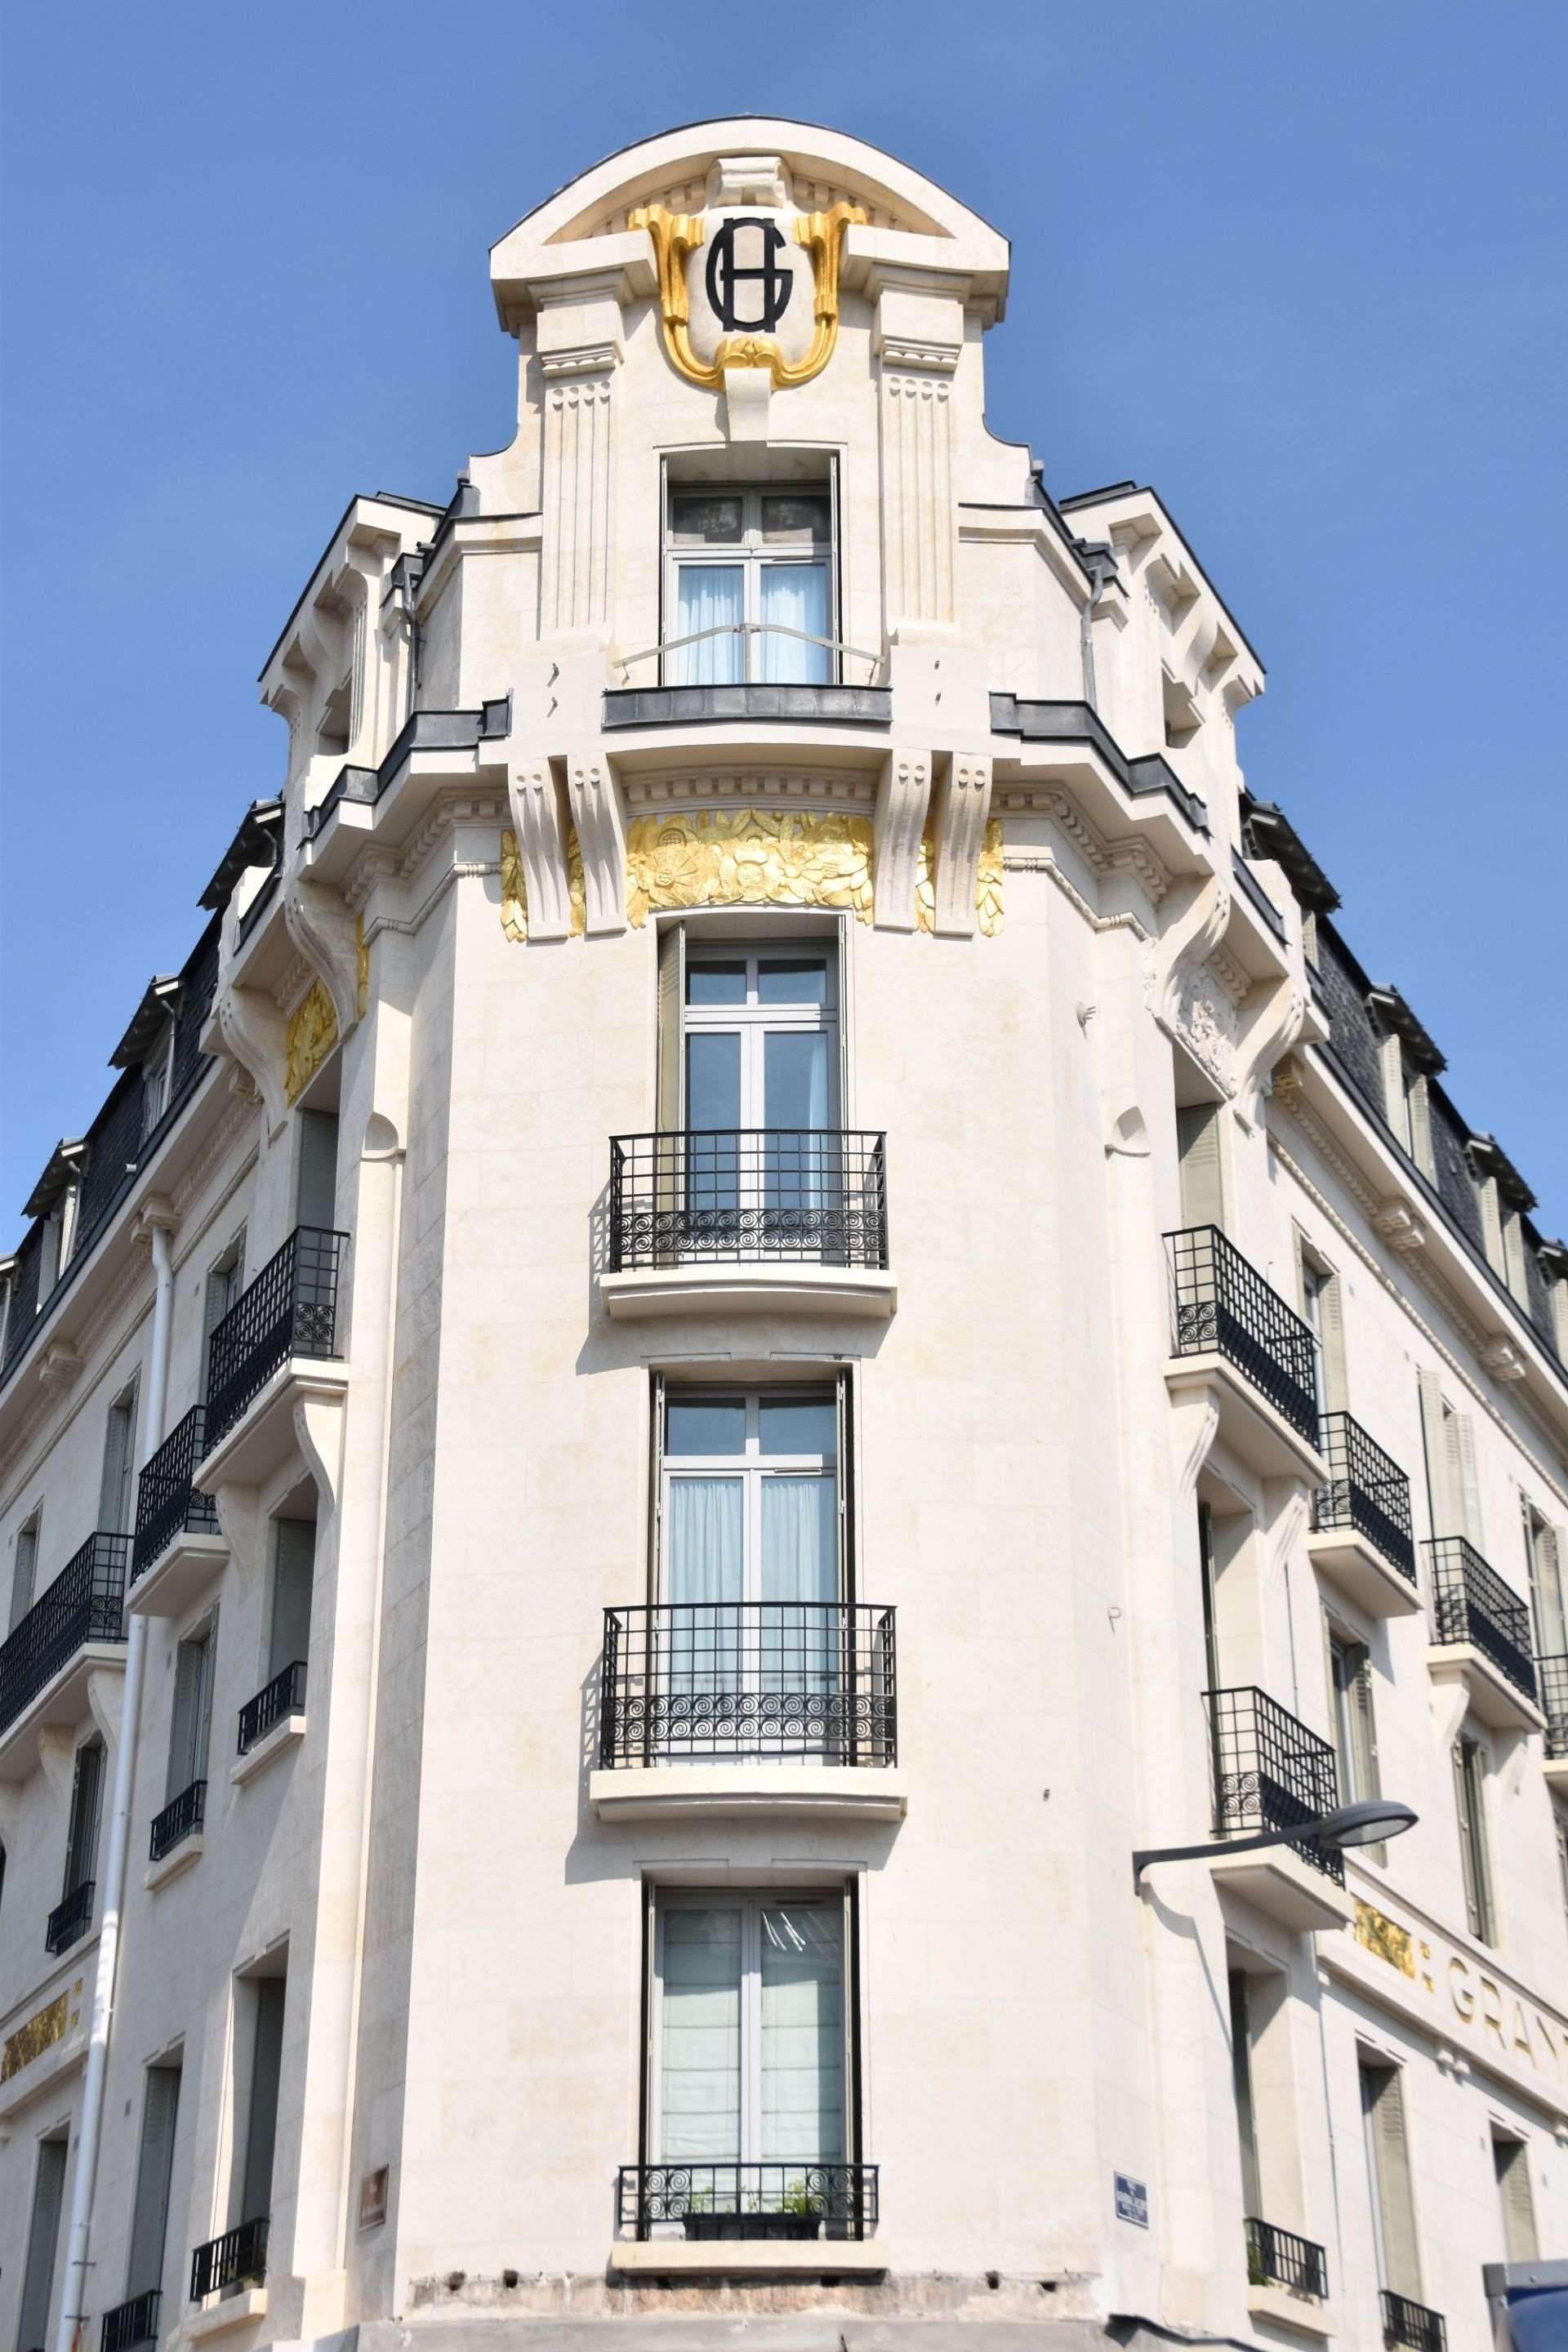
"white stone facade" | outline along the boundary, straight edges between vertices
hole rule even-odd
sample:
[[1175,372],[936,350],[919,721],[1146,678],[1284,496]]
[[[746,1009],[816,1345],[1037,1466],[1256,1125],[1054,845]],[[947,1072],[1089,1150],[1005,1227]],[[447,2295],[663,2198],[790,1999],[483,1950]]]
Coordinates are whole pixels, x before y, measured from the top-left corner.
[[[1458,1118],[1420,1023],[1343,945],[1331,886],[1237,761],[1233,728],[1263,668],[1156,494],[1129,483],[1053,505],[1026,451],[985,429],[983,344],[1006,301],[1005,238],[910,167],[839,133],[751,117],[664,134],[593,168],[499,241],[492,283],[520,362],[516,438],[470,464],[446,511],[384,496],[352,501],[262,674],[290,740],[279,800],[252,809],[203,902],[213,919],[184,974],[149,988],[100,1119],[50,1159],[13,1261],[0,1382],[0,2351],[201,2344],[522,2345],[1310,2343],[1489,2345],[1482,2263],[1568,2250],[1568,1263],[1498,1145]],[[1228,1838],[1313,1817],[1326,1794],[1404,1799],[1419,1825],[1333,1870],[1288,1846],[1131,1867],[1143,1848]],[[1224,1780],[1209,1723],[1267,1743],[1263,1780]],[[708,1127],[796,1140],[693,1146]]]

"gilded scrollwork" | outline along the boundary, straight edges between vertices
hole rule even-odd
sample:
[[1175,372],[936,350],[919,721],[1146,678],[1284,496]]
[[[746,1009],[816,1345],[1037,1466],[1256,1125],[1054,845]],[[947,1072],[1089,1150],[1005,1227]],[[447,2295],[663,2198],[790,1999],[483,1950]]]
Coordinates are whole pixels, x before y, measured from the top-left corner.
[[632,925],[642,927],[650,909],[684,909],[701,906],[751,904],[812,906],[852,912],[862,923],[872,919],[871,824],[863,816],[751,810],[701,810],[688,814],[643,817],[633,822],[627,835],[627,917]]
[[[1004,889],[1003,828],[1000,819],[991,818],[986,823],[984,843],[977,860],[975,905],[977,927],[984,936],[994,937],[1004,929]],[[915,896],[915,929],[929,933],[935,932],[935,845],[932,826],[928,823],[920,844]]]
[[287,1102],[293,1103],[338,1042],[338,1027],[331,998],[322,981],[317,980],[287,1020],[285,1042],[285,1091]]
[[[515,832],[510,826],[501,832],[500,848],[500,919],[505,937],[514,943],[525,943],[528,938],[527,890],[525,875]],[[574,825],[567,827],[566,852],[571,936],[582,936],[585,929],[585,885],[581,847]]]
[[661,328],[668,357],[681,374],[701,389],[721,389],[726,368],[766,367],[774,389],[795,388],[810,381],[826,366],[836,346],[839,320],[839,277],[844,237],[849,225],[864,225],[867,215],[859,205],[841,200],[826,211],[795,216],[793,225],[794,239],[810,256],[814,290],[814,330],[811,343],[798,361],[787,362],[772,334],[733,334],[721,341],[711,362],[702,362],[691,345],[686,267],[689,256],[703,243],[706,232],[701,215],[672,213],[658,203],[633,209],[627,216],[630,229],[647,229],[654,244],[659,290]]
[[1411,1932],[1375,1910],[1372,1906],[1358,1898],[1355,1904],[1354,1937],[1363,1947],[1413,1979],[1416,1974]]

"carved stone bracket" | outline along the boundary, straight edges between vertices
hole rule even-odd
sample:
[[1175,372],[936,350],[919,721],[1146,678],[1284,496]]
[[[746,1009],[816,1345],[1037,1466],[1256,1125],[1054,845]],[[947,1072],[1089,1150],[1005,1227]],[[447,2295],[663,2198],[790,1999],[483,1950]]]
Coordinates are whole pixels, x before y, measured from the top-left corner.
[[68,1804],[71,1796],[75,1765],[76,1736],[72,1727],[49,1725],[40,1727],[37,1735],[40,1766],[58,1801]]
[[249,1077],[259,1095],[269,1134],[275,1134],[282,1126],[288,1108],[285,1084],[287,1047],[286,1023],[268,994],[258,989],[232,983],[221,988],[213,1007],[222,1047]]
[[1522,1352],[1513,1340],[1505,1334],[1497,1334],[1490,1339],[1483,1349],[1480,1360],[1484,1368],[1500,1381],[1510,1382],[1523,1380],[1528,1376],[1528,1363]]
[[942,762],[937,778],[932,807],[935,841],[934,928],[939,935],[972,937],[975,929],[978,867],[990,809],[992,770],[990,759],[953,752]]
[[601,755],[574,755],[566,762],[568,795],[582,860],[585,929],[588,935],[618,934],[626,929],[626,814],[620,786],[609,761]]
[[1218,1431],[1218,1402],[1211,1388],[1195,1384],[1173,1391],[1171,1399],[1171,1428],[1177,1507],[1184,1507],[1190,1499]]
[[288,934],[324,985],[331,1000],[339,1040],[346,1035],[359,1019],[359,962],[355,919],[337,888],[297,875],[287,886],[283,909]]
[[898,749],[889,754],[879,782],[873,824],[874,918],[877,927],[911,932],[916,923],[915,895],[921,848],[931,799],[931,761],[929,752]]
[[1429,1697],[1438,1754],[1448,1754],[1464,1721],[1469,1702],[1469,1696],[1463,1675],[1455,1675],[1449,1678],[1432,1677],[1429,1684]]
[[1149,993],[1155,1015],[1172,1036],[1180,1036],[1182,1001],[1194,976],[1225,935],[1230,914],[1231,887],[1224,874],[1216,873],[1192,885],[1167,920],[1152,952]]
[[508,786],[513,825],[525,885],[529,937],[531,941],[564,940],[570,933],[571,913],[567,867],[567,815],[565,796],[547,758],[514,761],[509,769]]
[[124,1672],[121,1669],[92,1669],[87,1677],[87,1695],[89,1710],[107,1748],[112,1748],[118,1744],[123,1716],[124,1692]]
[[1275,1067],[1300,1037],[1308,1010],[1307,991],[1293,972],[1275,984],[1255,992],[1257,1003],[1250,998],[1242,1017],[1238,1037],[1236,1075],[1237,1107],[1250,1125],[1261,1121],[1264,1089]]
[[49,1342],[42,1354],[38,1368],[38,1382],[48,1394],[62,1392],[70,1387],[79,1376],[82,1368],[82,1357],[76,1343],[68,1339],[58,1339]]
[[222,1534],[229,1545],[231,1559],[242,1586],[261,1575],[265,1563],[265,1528],[258,1489],[254,1486],[226,1482],[215,1489],[213,1494]]
[[[1373,1222],[1374,1228],[1394,1251],[1401,1255],[1413,1255],[1425,1248],[1427,1241],[1426,1228],[1405,1202],[1395,1199],[1385,1202],[1373,1213]],[[1280,1092],[1277,1080],[1276,1092]]]
[[340,1490],[344,1415],[343,1393],[340,1385],[329,1391],[317,1391],[306,1387],[293,1403],[292,1415],[295,1438],[317,1487],[321,1507],[320,1518],[324,1521],[335,1512]]

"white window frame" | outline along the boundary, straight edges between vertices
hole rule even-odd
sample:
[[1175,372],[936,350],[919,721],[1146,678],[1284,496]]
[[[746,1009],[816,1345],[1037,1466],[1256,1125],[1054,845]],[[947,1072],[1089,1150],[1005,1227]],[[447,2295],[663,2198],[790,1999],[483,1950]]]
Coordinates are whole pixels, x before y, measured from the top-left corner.
[[[753,629],[741,638],[740,678],[730,683],[762,683],[762,571],[775,566],[821,566],[826,575],[826,683],[837,683],[840,677],[838,508],[836,470],[830,467],[823,475],[796,481],[780,480],[739,484],[665,478],[662,527],[664,625],[661,630],[660,683],[684,685],[689,648],[681,644],[679,572],[685,566],[741,568],[742,574],[742,619]],[[738,498],[742,504],[742,530],[739,541],[679,548],[674,543],[673,504],[679,497]],[[762,498],[795,495],[826,498],[829,519],[827,537],[802,534],[798,543],[764,540],[762,533]]]
[[[704,966],[746,964],[746,1001],[741,1004],[680,1005],[682,1097],[689,1106],[690,1095],[688,1042],[692,1035],[736,1033],[740,1038],[740,1129],[762,1129],[765,1123],[765,1039],[768,1034],[825,1034],[828,1041],[826,1133],[841,1126],[838,976],[837,941],[817,936],[796,940],[786,937],[759,941],[687,940],[683,1000],[689,992],[690,974]],[[825,966],[825,996],[822,1004],[759,1002],[760,964],[818,959]]]
[[[763,1454],[761,1441],[761,1413],[763,1403],[815,1402],[836,1413],[834,1389],[805,1385],[752,1390],[710,1387],[668,1390],[665,1398],[666,1422],[671,1405],[744,1402],[746,1411],[745,1452],[742,1454],[671,1454],[667,1443],[662,1444],[656,1600],[668,1601],[671,1479],[682,1477],[731,1477],[742,1484],[741,1602],[744,1604],[761,1602],[763,1485],[768,1477],[817,1475],[830,1480],[837,1528],[842,1511],[837,1454]],[[842,1542],[837,1544],[840,1586],[844,1576]]]

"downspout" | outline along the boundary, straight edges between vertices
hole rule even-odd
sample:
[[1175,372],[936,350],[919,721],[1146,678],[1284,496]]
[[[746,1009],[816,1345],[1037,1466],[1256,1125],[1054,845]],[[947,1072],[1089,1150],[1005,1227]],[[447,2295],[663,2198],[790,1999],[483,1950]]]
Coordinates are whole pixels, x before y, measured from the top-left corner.
[[[148,1633],[148,1619],[136,1612],[130,1616],[100,1927],[81,2109],[76,2141],[66,2270],[55,2352],[71,2352],[85,2315],[92,2212],[100,2143],[109,2049],[129,1844],[141,1699]],[[173,1252],[168,1226],[149,1221],[155,1285],[148,1381],[145,1462],[162,1443],[166,1406],[173,1307]]]
[[1079,551],[1091,579],[1091,591],[1080,612],[1080,643],[1084,698],[1091,709],[1098,711],[1098,705],[1092,636],[1093,612],[1113,564],[1109,549],[1080,546]]

